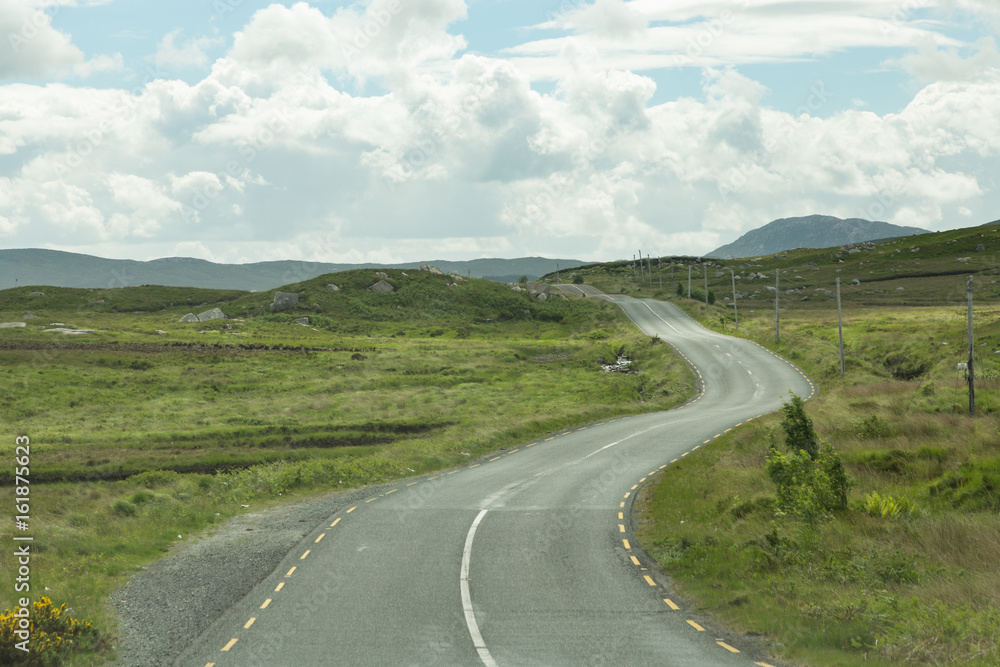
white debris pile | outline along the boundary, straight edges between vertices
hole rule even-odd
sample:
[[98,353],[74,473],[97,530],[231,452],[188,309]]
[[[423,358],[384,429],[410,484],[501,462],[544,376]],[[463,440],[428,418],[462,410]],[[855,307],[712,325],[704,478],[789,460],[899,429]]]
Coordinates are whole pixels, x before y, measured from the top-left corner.
[[635,372],[630,369],[630,366],[634,361],[623,355],[619,355],[613,364],[602,364],[602,370],[605,372],[630,373]]

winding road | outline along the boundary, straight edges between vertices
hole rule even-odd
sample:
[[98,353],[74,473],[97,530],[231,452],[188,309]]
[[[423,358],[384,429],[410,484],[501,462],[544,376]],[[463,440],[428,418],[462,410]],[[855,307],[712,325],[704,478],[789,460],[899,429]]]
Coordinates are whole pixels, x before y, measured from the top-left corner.
[[328,518],[286,557],[282,565],[192,643],[176,664],[185,666],[368,665],[556,666],[561,665],[766,665],[740,639],[696,621],[682,600],[672,598],[670,583],[631,541],[629,514],[637,488],[672,463],[745,421],[779,408],[790,390],[808,399],[815,387],[798,369],[754,343],[707,331],[669,303],[603,295],[592,288],[573,286],[575,290],[617,303],[643,332],[669,342],[695,368],[702,390],[698,397],[673,410],[593,424],[512,449],[487,461],[432,476],[402,481]]

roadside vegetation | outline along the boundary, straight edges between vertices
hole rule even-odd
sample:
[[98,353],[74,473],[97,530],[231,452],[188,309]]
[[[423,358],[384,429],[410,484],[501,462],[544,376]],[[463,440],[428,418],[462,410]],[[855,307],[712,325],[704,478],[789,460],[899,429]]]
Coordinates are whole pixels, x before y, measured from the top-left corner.
[[[864,245],[858,249],[799,250],[761,258],[705,261],[711,291],[732,296],[729,266],[736,271],[740,334],[791,359],[820,384],[819,395],[803,406],[820,453],[814,463],[783,427],[793,401],[780,413],[754,420],[668,468],[657,482],[644,488],[635,507],[636,530],[644,549],[667,571],[693,607],[734,630],[766,639],[777,661],[813,665],[996,665],[1000,663],[1000,428],[1000,269],[995,258],[1000,244],[996,225]],[[675,257],[673,288],[633,281],[631,266],[578,268],[585,281],[611,292],[671,299],[708,328],[735,333],[732,299],[710,306],[686,297],[687,264],[693,264],[694,287],[703,288],[702,261]],[[965,275],[974,275],[977,417],[969,418],[966,380],[956,364],[968,361]],[[846,480],[846,503],[835,502],[829,474],[819,474],[825,447],[842,462]],[[834,280],[842,277],[846,375],[840,373]],[[781,270],[781,341],[775,341],[774,269]],[[676,283],[682,281],[684,297],[677,297]]]
[[[412,271],[386,271],[393,292],[379,293],[366,289],[381,278],[372,271],[352,271],[285,286],[280,291],[299,295],[296,307],[273,313],[274,292],[251,293],[156,287],[90,291],[36,287],[0,291],[0,322],[25,321],[28,327],[0,330],[0,371],[5,450],[12,461],[15,436],[31,440],[31,600],[47,595],[54,615],[80,631],[78,640],[49,629],[52,640],[38,664],[92,664],[112,659],[116,619],[106,600],[131,574],[202,530],[235,515],[287,499],[374,484],[468,463],[490,453],[566,428],[612,416],[664,409],[690,398],[695,388],[689,370],[670,350],[636,331],[616,306],[592,299],[550,297],[544,301],[497,283]],[[188,324],[177,321],[188,312],[198,313],[219,306],[229,318]],[[0,554],[0,576],[13,582],[18,564],[9,549]],[[601,367],[624,354],[635,373],[605,373]],[[54,323],[94,332],[79,336],[43,331]],[[17,598],[12,586],[4,586],[0,609],[13,609]],[[12,526],[6,526],[0,536],[11,544]]]

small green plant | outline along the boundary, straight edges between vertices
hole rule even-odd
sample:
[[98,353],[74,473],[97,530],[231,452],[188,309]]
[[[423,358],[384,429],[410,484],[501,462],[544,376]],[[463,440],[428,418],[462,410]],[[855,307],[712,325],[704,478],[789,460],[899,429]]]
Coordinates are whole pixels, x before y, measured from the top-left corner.
[[112,505],[112,512],[118,516],[127,517],[131,517],[137,515],[137,509],[136,505],[129,501],[124,499],[119,499]]
[[573,278],[573,284],[583,284],[584,282],[584,278],[582,274],[575,274]]
[[908,499],[902,498],[895,498],[889,495],[883,496],[874,491],[870,494],[867,494],[862,502],[862,506],[865,512],[872,516],[891,519],[897,517],[902,514],[906,515],[910,514],[915,510],[912,504]]
[[889,429],[887,423],[878,415],[872,412],[872,414],[854,424],[854,430],[857,437],[861,439],[872,440],[882,439],[889,435]]

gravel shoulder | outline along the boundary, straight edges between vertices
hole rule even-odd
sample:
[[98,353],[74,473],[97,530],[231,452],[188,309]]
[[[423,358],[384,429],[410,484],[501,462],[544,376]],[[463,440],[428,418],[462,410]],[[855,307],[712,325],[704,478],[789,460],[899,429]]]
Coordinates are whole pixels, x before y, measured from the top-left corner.
[[208,629],[223,612],[250,592],[255,585],[272,573],[283,558],[310,532],[333,514],[371,496],[374,489],[370,488],[334,493],[247,513],[230,519],[222,525],[175,546],[168,555],[145,568],[111,596],[111,603],[120,619],[119,658],[117,667],[157,667],[173,664],[194,639]]

